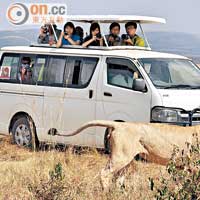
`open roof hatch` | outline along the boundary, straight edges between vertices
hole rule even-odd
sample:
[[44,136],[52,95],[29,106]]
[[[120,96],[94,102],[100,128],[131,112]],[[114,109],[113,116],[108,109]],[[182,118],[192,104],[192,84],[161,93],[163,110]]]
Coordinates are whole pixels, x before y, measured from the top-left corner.
[[[163,18],[153,17],[146,16],[128,15],[67,15],[65,18],[66,21],[71,21],[83,23],[90,23],[97,22],[100,24],[108,24],[114,22],[122,23],[126,23],[130,21],[136,22],[139,25],[141,32],[146,44],[146,47],[142,48],[139,48],[140,49],[142,49],[151,50],[151,49],[144,31],[143,32],[142,24],[165,24],[166,22],[167,21]],[[111,49],[115,49],[115,47],[109,47],[109,46],[105,37],[105,35],[102,30],[103,35],[106,45],[107,48]],[[122,48],[120,49],[128,48],[125,46],[118,46],[117,49]],[[30,45],[33,46],[42,46],[40,45]],[[138,49],[138,48],[137,46],[136,49]],[[55,30],[54,33],[55,35]],[[55,36],[57,39],[56,35]]]

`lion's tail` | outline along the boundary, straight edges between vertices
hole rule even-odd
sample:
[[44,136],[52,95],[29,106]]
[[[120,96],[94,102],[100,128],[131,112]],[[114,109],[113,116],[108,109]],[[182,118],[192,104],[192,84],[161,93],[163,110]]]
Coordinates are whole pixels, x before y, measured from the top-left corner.
[[75,131],[69,134],[58,134],[58,133],[55,135],[67,137],[74,136],[78,134],[84,130],[90,127],[92,127],[96,126],[110,128],[115,129],[116,125],[117,127],[118,122],[109,121],[99,120],[96,120],[89,122],[85,124]]

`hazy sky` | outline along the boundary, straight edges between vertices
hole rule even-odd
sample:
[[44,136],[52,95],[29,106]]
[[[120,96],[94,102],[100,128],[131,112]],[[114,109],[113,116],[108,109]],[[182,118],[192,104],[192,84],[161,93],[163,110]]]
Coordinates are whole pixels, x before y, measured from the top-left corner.
[[[16,29],[16,27],[11,25],[7,22],[6,15],[6,11],[9,4],[17,2],[34,3],[32,2],[42,3],[46,2],[51,3],[51,2],[62,3],[66,3],[68,7],[68,14],[100,14],[104,15],[109,14],[116,14],[143,15],[167,18],[167,25],[147,25],[144,27],[146,30],[165,31],[182,32],[200,34],[200,22],[199,24],[200,16],[200,0],[152,0],[51,0],[35,1],[37,0],[26,1],[0,0],[0,30],[5,30]],[[27,28],[27,26],[23,26],[22,28]]]

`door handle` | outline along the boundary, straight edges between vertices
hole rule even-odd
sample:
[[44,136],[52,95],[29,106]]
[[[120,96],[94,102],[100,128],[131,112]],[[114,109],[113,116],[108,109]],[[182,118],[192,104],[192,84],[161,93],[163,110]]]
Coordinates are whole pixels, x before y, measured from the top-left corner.
[[112,97],[112,94],[108,92],[104,92],[104,96]]
[[89,90],[89,98],[92,99],[93,95],[93,90]]

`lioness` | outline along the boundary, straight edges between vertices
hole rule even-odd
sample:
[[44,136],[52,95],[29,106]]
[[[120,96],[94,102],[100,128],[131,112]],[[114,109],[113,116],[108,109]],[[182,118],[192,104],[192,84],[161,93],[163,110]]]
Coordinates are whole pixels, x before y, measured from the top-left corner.
[[181,149],[185,149],[187,143],[192,144],[193,134],[198,134],[200,131],[200,126],[186,127],[177,126],[173,125],[160,124],[148,123],[134,123],[106,121],[99,121],[92,121],[84,125],[74,132],[67,135],[56,134],[58,135],[67,137],[77,135],[86,128],[95,126],[106,127],[108,128],[110,132],[108,136],[110,144],[110,152],[111,150],[110,158],[105,168],[101,172],[101,181],[103,188],[107,188],[109,185],[113,177],[113,175],[121,170],[131,162],[136,155],[140,155],[150,161],[153,162],[164,165],[168,163],[175,145]]

